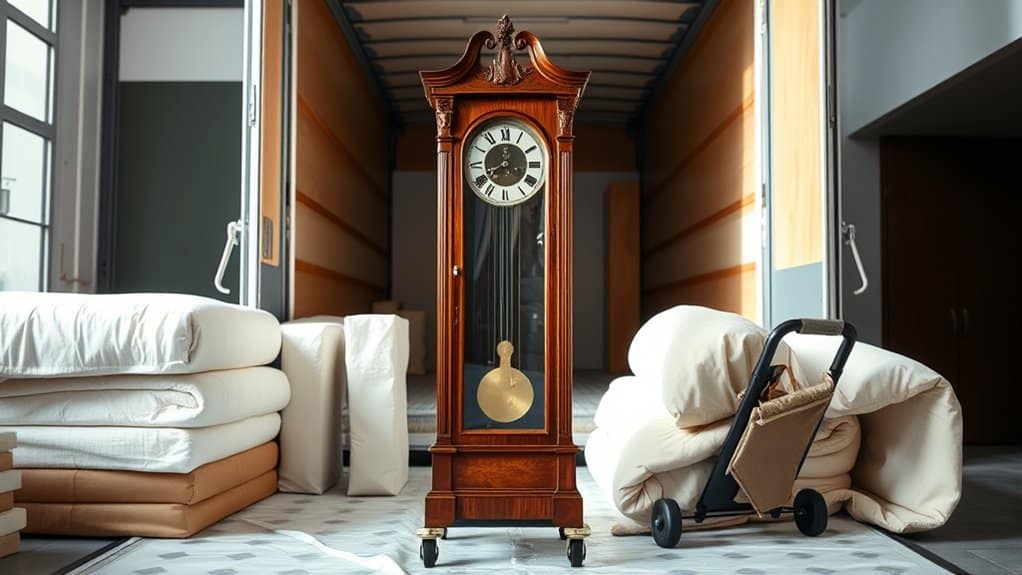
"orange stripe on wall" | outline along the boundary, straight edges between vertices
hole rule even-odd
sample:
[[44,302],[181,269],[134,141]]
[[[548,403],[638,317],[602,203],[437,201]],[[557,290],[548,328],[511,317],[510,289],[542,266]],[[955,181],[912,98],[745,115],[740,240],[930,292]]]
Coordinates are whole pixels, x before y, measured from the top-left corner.
[[376,242],[352,226],[311,197],[307,195],[300,190],[296,190],[296,200],[322,216],[329,221],[377,253],[386,258],[388,254],[386,248],[377,244]]
[[389,198],[386,192],[366,170],[352,154],[345,144],[315,112],[299,93],[297,100],[299,112],[304,114],[308,118],[330,138],[338,147],[348,164],[353,167],[368,184],[374,196],[381,200],[385,204],[389,202]]
[[734,202],[698,221],[644,251],[643,257],[649,257],[660,251],[700,230],[705,228],[733,213],[740,211],[755,201],[755,195],[749,194]]
[[733,123],[740,119],[755,102],[755,98],[751,96],[734,109],[705,137],[699,143],[689,154],[685,156],[671,172],[658,184],[651,186],[651,191],[647,193],[643,199],[643,203],[648,203],[655,197],[666,190],[669,183],[679,175],[691,164],[693,160],[707,148]]
[[756,262],[749,262],[742,264],[689,277],[662,285],[644,289],[643,292],[647,294],[653,294],[682,288],[696,284],[719,279],[756,270]]
[[371,291],[380,293],[385,292],[385,287],[376,285],[366,281],[346,275],[301,259],[295,259],[295,270],[299,272],[304,272],[330,279],[337,282],[366,289]]

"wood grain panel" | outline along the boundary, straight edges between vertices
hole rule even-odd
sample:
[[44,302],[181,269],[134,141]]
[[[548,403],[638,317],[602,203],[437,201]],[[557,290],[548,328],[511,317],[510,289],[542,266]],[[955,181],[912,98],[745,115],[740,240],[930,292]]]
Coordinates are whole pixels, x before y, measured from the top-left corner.
[[316,201],[308,195],[304,194],[301,190],[296,190],[296,201],[301,204],[307,207],[332,223],[360,242],[366,247],[386,258],[388,254],[386,247],[380,245],[371,238],[361,232],[355,227],[343,218]]
[[372,173],[378,186],[386,189],[388,178],[388,161],[387,142],[389,132],[384,104],[376,98],[351,49],[336,23],[324,0],[305,0],[296,4],[301,32],[298,41],[299,50],[297,56],[298,94],[319,116],[332,132],[340,138],[362,166]]
[[756,262],[759,258],[761,234],[756,177],[758,147],[755,132],[755,109],[753,0],[722,0],[679,66],[665,82],[642,127],[642,276],[643,280],[642,307],[644,316],[678,304],[698,304],[738,312],[758,321]]
[[683,278],[737,265],[755,261],[755,253],[760,247],[758,210],[754,204],[747,204],[741,209],[728,213],[711,224],[695,231],[683,239],[643,259],[643,287],[651,288]]
[[606,338],[605,365],[610,372],[618,373],[628,371],[627,356],[628,348],[640,325],[640,264],[639,241],[640,214],[639,187],[637,182],[622,182],[609,185],[605,195],[606,207],[606,262],[605,266],[606,280],[605,294],[606,310],[605,334]]
[[389,269],[389,121],[385,107],[377,98],[324,0],[306,0],[293,3],[296,78],[292,105],[295,140],[292,209],[292,234],[295,263],[292,318],[324,313],[341,315],[370,312],[372,302],[386,297]]
[[647,318],[659,312],[672,307],[682,301],[688,304],[704,306],[740,314],[746,317],[755,317],[758,312],[755,287],[759,277],[757,267],[753,262],[694,277],[645,293],[643,301],[643,317]]
[[734,122],[683,170],[665,186],[662,193],[644,198],[642,232],[644,251],[652,250],[685,229],[709,217],[714,213],[753,195],[756,188],[756,157],[754,112],[749,108],[739,122]]
[[387,232],[386,223],[388,204],[383,202],[377,194],[368,190],[368,185],[359,171],[348,161],[348,156],[339,154],[332,144],[332,139],[304,116],[299,113],[296,126],[299,152],[295,159],[297,180],[303,193],[336,215],[341,215],[352,226],[381,246],[387,246]]
[[649,170],[645,192],[651,191],[709,135],[754,94],[753,47],[753,0],[723,0],[681,63],[664,85],[648,116],[652,121],[646,125],[645,168]]
[[348,232],[304,203],[297,203],[295,207],[296,220],[302,222],[295,230],[295,257],[384,288],[388,275],[388,258],[359,241]]
[[294,273],[296,287],[301,285],[301,295],[295,298],[293,317],[298,318],[322,314],[339,316],[362,313],[371,308],[371,303],[385,297],[385,291],[346,280],[340,275],[332,273],[323,273],[315,266],[310,266],[300,260],[296,260]]
[[509,454],[473,454],[460,457],[453,471],[453,484],[456,489],[489,488],[539,488],[556,483],[557,462],[555,458],[530,454],[525,455]]
[[775,2],[771,4],[771,51],[770,56],[772,124],[775,128],[771,132],[773,219],[773,260],[778,270],[822,261],[823,256],[822,203],[824,197],[821,92],[820,68],[821,64],[820,1],[813,0],[801,2]]
[[267,241],[262,235],[269,232],[270,254],[268,258],[261,252],[261,260],[265,265],[280,266],[280,209],[283,190],[282,170],[283,150],[282,128],[283,122],[282,92],[283,86],[283,0],[263,0],[263,49],[261,110],[260,189],[260,210],[263,221],[269,221],[273,224],[269,230],[259,224],[260,245]]

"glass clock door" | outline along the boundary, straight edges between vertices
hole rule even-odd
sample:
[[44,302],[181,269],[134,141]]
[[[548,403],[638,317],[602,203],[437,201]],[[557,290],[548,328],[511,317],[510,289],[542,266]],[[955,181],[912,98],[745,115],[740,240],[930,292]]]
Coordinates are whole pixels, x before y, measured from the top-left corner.
[[464,159],[463,229],[464,303],[463,430],[507,429],[540,430],[545,429],[545,250],[544,246],[546,193],[543,177],[546,167],[545,148],[534,131],[521,121],[505,120],[485,124],[467,141]]

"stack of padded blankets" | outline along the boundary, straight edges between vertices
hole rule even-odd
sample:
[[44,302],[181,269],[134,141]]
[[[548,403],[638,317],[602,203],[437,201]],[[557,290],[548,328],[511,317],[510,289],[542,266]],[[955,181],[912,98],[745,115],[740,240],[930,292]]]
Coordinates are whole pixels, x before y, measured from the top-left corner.
[[282,371],[262,366],[275,360],[280,347],[280,327],[269,313],[193,296],[159,294],[97,295],[0,293],[0,431],[17,431],[18,444],[12,463],[23,475],[15,503],[28,511],[27,532],[64,535],[186,537],[276,491],[277,435],[281,424],[278,412],[289,402],[290,386]]

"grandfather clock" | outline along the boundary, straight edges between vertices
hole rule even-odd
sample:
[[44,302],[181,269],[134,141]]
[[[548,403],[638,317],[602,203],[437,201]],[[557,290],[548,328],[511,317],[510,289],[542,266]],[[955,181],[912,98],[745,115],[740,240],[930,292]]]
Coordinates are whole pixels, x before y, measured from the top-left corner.
[[[473,35],[459,61],[447,69],[420,73],[428,101],[435,111],[437,132],[438,258],[437,436],[432,452],[432,488],[425,500],[425,527],[419,530],[423,563],[431,568],[438,559],[437,541],[453,526],[557,526],[573,566],[581,566],[589,529],[583,522],[582,500],[576,486],[575,461],[578,450],[572,439],[572,247],[573,116],[590,73],[566,71],[549,60],[536,36],[524,30],[516,34],[507,14],[497,22],[496,35],[484,30]],[[480,62],[482,47],[497,49],[491,62]],[[528,53],[529,63],[518,63],[515,51]]]

